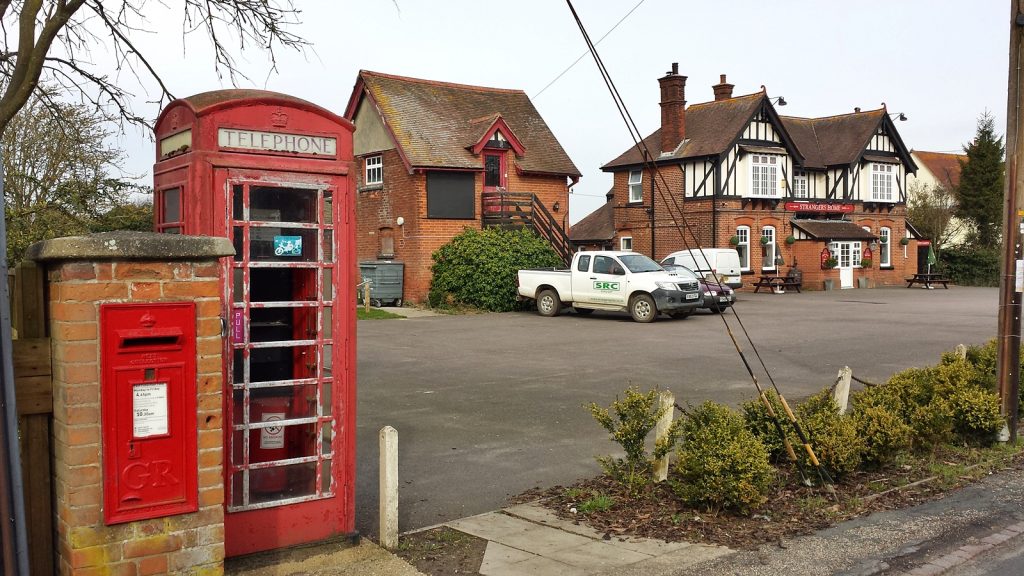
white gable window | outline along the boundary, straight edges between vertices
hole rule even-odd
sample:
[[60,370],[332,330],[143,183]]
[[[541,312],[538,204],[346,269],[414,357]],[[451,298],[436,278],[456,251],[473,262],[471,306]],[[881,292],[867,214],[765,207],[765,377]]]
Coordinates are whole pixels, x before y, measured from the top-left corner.
[[629,236],[625,236],[620,238],[620,251],[633,251],[633,238]]
[[772,155],[755,154],[751,156],[751,195],[755,197],[763,197],[772,198],[779,197],[778,180],[778,167],[781,162],[779,156]]
[[893,202],[893,164],[871,163],[872,179],[871,201],[880,202]]
[[808,179],[806,174],[798,172],[794,174],[792,193],[794,198],[804,199],[809,198]]
[[740,261],[740,266],[742,271],[749,271],[750,269],[749,247],[750,235],[750,230],[749,226],[739,226],[736,230],[737,241],[736,248]]
[[368,186],[379,185],[383,184],[383,178],[382,155],[367,156],[364,161],[365,165],[365,172],[364,185]]
[[628,183],[629,193],[629,203],[639,203],[643,201],[642,178],[642,171],[638,170],[634,170],[629,173]]

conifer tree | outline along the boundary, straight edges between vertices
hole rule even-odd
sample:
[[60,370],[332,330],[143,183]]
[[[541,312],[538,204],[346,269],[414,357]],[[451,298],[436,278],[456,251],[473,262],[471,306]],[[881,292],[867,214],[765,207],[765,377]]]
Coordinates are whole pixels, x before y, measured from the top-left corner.
[[970,223],[973,229],[973,241],[980,247],[997,247],[1000,241],[1003,204],[1004,169],[1004,145],[1002,137],[995,134],[993,116],[987,111],[979,117],[975,138],[963,148],[967,157],[966,161],[960,160],[961,174],[957,194],[959,200],[957,215]]

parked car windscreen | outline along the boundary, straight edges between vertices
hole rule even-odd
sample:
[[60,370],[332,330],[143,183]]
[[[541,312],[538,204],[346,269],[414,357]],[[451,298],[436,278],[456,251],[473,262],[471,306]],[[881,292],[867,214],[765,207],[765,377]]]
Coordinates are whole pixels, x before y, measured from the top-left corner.
[[662,266],[666,270],[675,273],[680,276],[687,279],[701,279],[695,272],[685,266],[672,264]]
[[662,271],[664,270],[659,264],[647,256],[639,254],[618,256],[623,264],[630,272],[635,273]]

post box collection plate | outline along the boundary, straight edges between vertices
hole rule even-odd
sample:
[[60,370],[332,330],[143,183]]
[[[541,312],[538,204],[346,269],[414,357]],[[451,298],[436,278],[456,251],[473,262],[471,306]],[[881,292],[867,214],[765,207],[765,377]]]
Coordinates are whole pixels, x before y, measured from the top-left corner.
[[140,304],[103,304],[100,317],[102,356],[102,428],[104,487],[104,522],[113,524],[190,512],[198,510],[195,341],[195,304],[190,302]]

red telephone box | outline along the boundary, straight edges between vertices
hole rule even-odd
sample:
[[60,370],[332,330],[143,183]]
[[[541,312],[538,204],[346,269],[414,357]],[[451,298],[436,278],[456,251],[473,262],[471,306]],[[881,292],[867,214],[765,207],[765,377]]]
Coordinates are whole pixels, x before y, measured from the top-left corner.
[[224,388],[225,546],[228,557],[354,533],[355,407],[355,243],[352,140],[352,123],[314,104],[287,95],[255,90],[221,90],[176,100],[163,110],[156,124],[157,160],[154,168],[155,224],[156,231],[228,237],[234,242],[236,256],[222,261],[224,283],[222,293],[226,327]]

